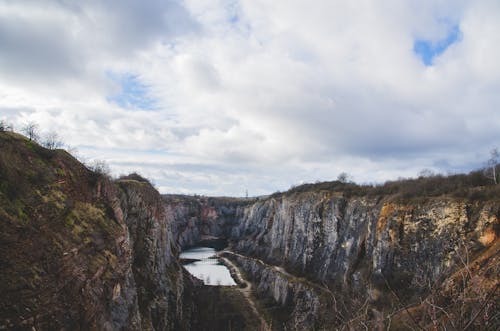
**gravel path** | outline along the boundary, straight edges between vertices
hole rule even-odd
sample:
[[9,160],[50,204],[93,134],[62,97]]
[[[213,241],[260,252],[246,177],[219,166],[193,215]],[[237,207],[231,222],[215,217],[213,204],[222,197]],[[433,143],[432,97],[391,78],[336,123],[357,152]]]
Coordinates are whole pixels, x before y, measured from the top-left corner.
[[[272,329],[265,320],[262,316],[258,310],[254,300],[252,296],[252,285],[250,281],[245,280],[241,273],[240,269],[230,260],[224,257],[219,255],[219,259],[232,271],[231,273],[235,280],[238,285],[238,289],[243,295],[246,299],[255,315],[259,317],[260,322],[261,326],[259,331],[271,331]],[[233,252],[224,251],[227,253],[231,253]]]

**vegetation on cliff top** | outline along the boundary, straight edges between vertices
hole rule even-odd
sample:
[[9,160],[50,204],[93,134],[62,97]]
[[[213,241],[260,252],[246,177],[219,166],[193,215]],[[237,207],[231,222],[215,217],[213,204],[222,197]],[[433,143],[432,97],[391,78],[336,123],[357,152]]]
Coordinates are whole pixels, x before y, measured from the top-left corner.
[[[340,180],[307,184],[298,185],[283,193],[277,192],[270,196],[277,197],[284,195],[290,195],[295,193],[324,191],[341,193],[345,197],[364,196],[368,197],[387,196],[391,196],[397,199],[405,199],[447,196],[458,198],[465,198],[473,200],[481,200],[496,199],[500,198],[500,185],[493,183],[491,179],[484,175],[484,169],[472,171],[467,174],[457,174],[451,175],[433,174],[416,178],[400,179],[383,183],[378,185],[358,184]],[[500,164],[496,164],[496,168],[500,168]]]

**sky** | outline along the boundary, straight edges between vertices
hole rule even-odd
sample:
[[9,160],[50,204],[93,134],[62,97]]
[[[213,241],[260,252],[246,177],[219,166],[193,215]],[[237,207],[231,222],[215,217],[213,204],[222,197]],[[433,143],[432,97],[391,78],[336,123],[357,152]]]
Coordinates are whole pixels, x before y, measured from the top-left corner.
[[500,1],[424,0],[339,1],[257,0],[120,0],[0,0],[0,119],[11,122],[17,130],[32,121],[38,123],[42,132],[57,132],[71,152],[88,164],[100,159],[108,164],[114,176],[136,171],[152,180],[161,192],[228,196],[261,195],[284,190],[301,183],[332,180],[345,171],[358,183],[377,183],[402,177],[416,176],[423,169],[444,173],[466,172],[483,166],[491,149],[500,145]]

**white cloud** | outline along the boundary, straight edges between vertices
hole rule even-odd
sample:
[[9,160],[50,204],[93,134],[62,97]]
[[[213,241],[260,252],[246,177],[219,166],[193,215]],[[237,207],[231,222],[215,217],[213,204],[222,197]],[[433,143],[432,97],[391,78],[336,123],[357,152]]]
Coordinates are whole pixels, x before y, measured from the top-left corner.
[[[330,180],[343,170],[352,173],[357,181],[368,182],[413,175],[425,167],[444,171],[467,170],[480,165],[488,150],[500,142],[499,90],[500,86],[500,9],[497,1],[383,1],[379,2],[222,0],[209,2],[196,0],[172,1],[93,1],[75,4],[63,1],[0,1],[0,117],[7,117],[18,126],[28,120],[36,120],[44,129],[56,131],[88,158],[107,159],[116,173],[138,170],[151,177],[166,191],[243,195],[246,188],[252,194],[262,194],[284,189],[301,181]],[[123,109],[108,99],[120,93],[120,83],[109,78],[109,73],[132,74],[148,89],[147,95],[155,100],[155,110]],[[434,66],[425,66],[413,51],[415,39],[437,41],[446,36],[450,26],[458,26],[463,37],[434,59]]]

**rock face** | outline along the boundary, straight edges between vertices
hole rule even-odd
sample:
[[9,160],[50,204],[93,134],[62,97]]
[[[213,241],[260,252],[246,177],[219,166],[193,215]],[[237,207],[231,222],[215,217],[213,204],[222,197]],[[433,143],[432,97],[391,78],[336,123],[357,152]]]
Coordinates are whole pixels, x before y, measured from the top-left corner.
[[117,182],[120,189],[121,206],[124,213],[124,220],[128,228],[133,262],[132,269],[138,295],[138,305],[141,318],[139,330],[174,330],[189,329],[190,311],[183,310],[183,299],[188,301],[188,297],[183,295],[186,281],[192,287],[192,281],[183,271],[177,259],[178,249],[171,232],[172,216],[163,205],[159,194],[149,183],[132,180],[122,180]]
[[[198,213],[192,209],[189,226],[182,222],[177,234],[182,242],[186,242],[183,238],[228,235],[232,250],[241,255],[233,258],[257,286],[259,295],[269,297],[284,308],[289,307],[284,324],[287,329],[328,329],[327,325],[362,328],[362,324],[352,325],[353,312],[362,307],[365,312],[362,322],[374,329],[387,327],[390,323],[397,328],[419,328],[435,323],[456,327],[453,323],[439,320],[445,313],[429,312],[430,302],[443,304],[448,315],[470,322],[477,311],[472,308],[473,303],[479,305],[496,287],[499,281],[500,265],[498,260],[500,203],[497,199],[478,201],[447,197],[401,200],[390,196],[346,197],[337,192],[313,191],[314,192],[289,193],[245,203],[233,204],[229,213],[222,215],[223,202],[213,200],[211,218],[203,218],[204,212]],[[466,274],[466,285],[459,290],[450,288],[457,285],[457,274]],[[489,314],[498,308],[498,294],[494,294],[489,306]],[[402,308],[408,305],[413,307],[413,322]],[[459,305],[467,306],[462,313],[468,316],[455,316]],[[334,317],[326,321],[323,317],[326,311]]]
[[[380,201],[376,199],[332,197],[329,193],[307,193],[262,201],[245,209],[238,225],[232,229],[231,236],[236,251],[262,258],[274,264],[280,264],[299,274],[307,274],[319,281],[336,281],[348,284],[353,284],[379,274],[394,278],[405,278],[410,286],[416,286],[418,282],[426,280],[434,281],[453,267],[456,254],[467,247],[471,253],[485,249],[488,245],[483,245],[484,238],[498,226],[499,205],[495,202],[478,203],[449,199],[433,199],[424,203],[402,203]],[[423,280],[410,276],[417,273]]]
[[[429,288],[440,288],[455,272],[490,250],[498,252],[498,238],[500,207],[499,201],[477,202],[446,198],[436,198],[425,201],[392,202],[381,198],[345,198],[326,192],[314,192],[281,196],[256,203],[244,209],[237,226],[232,229],[231,236],[234,250],[244,255],[258,257],[270,264],[282,266],[295,275],[304,276],[318,284],[324,284],[333,290],[347,308],[337,311],[342,314],[366,301],[372,311],[370,318],[374,320],[387,311],[394,311],[403,299],[406,303],[416,304],[429,295]],[[476,274],[476,281],[483,281],[486,287],[474,289],[483,294],[474,296],[479,303],[498,281],[500,267],[497,260],[491,260],[485,269],[490,268],[491,277]],[[311,312],[319,319],[318,309],[311,304]],[[243,265],[252,275],[256,268]],[[295,329],[300,330],[304,325],[296,324]],[[270,291],[277,300],[281,297]],[[349,298],[356,297],[356,302]],[[374,322],[373,327],[379,326]]]

